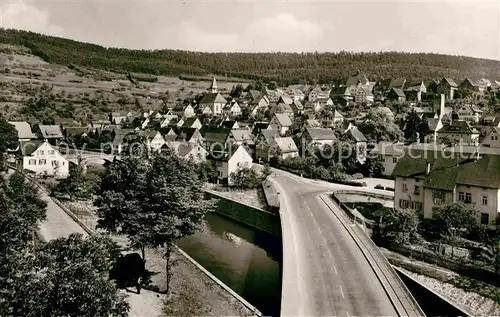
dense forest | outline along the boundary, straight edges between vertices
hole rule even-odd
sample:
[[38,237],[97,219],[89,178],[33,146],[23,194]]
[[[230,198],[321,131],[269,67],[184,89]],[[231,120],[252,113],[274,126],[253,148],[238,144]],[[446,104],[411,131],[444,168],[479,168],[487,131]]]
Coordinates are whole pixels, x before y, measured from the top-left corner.
[[399,77],[427,79],[437,79],[445,76],[460,80],[466,77],[477,79],[484,77],[490,79],[500,79],[500,61],[439,54],[390,52],[368,53],[339,52],[335,53],[209,53],[174,50],[133,50],[117,48],[110,48],[31,32],[8,29],[0,29],[0,43],[22,45],[30,49],[32,53],[51,63],[66,65],[73,64],[119,72],[131,72],[173,76],[186,75],[204,76],[210,73],[255,80],[275,81],[282,85],[310,83],[327,83],[344,82],[357,68],[366,73],[371,80]]

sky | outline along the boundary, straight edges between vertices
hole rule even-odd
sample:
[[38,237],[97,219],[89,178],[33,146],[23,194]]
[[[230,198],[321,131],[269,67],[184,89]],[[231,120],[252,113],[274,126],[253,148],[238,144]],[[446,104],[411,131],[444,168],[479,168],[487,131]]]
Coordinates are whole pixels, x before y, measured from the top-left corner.
[[232,0],[206,1],[184,0],[104,0],[0,0],[0,27],[21,29],[94,43],[109,47],[121,47],[137,49],[175,49],[220,52],[291,52],[386,51],[431,52],[478,57],[500,60],[500,0],[482,1],[445,1],[441,2],[425,1],[348,1],[320,0],[310,1],[254,0],[250,1]]

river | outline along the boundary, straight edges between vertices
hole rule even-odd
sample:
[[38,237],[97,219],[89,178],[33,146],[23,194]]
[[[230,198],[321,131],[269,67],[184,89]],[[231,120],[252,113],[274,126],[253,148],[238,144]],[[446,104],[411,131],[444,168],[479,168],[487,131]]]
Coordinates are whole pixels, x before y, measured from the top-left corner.
[[217,214],[211,213],[206,216],[202,231],[192,236],[186,237],[178,243],[179,247],[187,253],[199,263],[223,282],[253,305],[257,307],[264,315],[279,316],[281,299],[281,273],[282,253],[281,240],[282,239],[249,227]]

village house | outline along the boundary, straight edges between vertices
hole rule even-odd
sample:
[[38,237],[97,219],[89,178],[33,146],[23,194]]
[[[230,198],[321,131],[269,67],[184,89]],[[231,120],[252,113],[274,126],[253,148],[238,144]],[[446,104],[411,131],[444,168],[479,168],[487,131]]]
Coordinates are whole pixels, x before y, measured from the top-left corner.
[[232,102],[227,103],[225,107],[224,106],[223,114],[228,115],[232,117],[236,117],[241,115],[242,114],[242,110],[239,104],[235,101],[230,101]]
[[252,134],[255,136],[253,137],[258,137],[260,134],[262,130],[266,130],[270,129],[270,123],[268,122],[254,122],[251,128]]
[[177,140],[182,141],[193,143],[205,144],[204,143],[204,139],[201,132],[200,133],[200,129],[194,128],[181,128],[178,133]]
[[194,142],[186,142],[174,141],[172,142],[167,142],[166,145],[169,149],[173,151],[174,154],[181,158],[192,161],[192,162],[197,163],[206,162],[208,153],[201,144]]
[[352,91],[346,86],[339,86],[334,88],[330,91],[330,96],[332,103],[337,103],[341,105],[342,106],[346,106],[349,102],[349,101],[353,100],[353,96],[356,90]]
[[371,86],[365,85],[358,85],[355,91],[354,92],[354,101],[357,103],[370,103],[374,101],[374,97],[371,90]]
[[284,114],[291,118],[295,117],[294,116],[294,112],[290,104],[280,103],[278,104],[271,105],[271,107],[269,113],[269,114],[271,117],[275,115],[273,114]]
[[165,139],[161,133],[157,131],[145,131],[143,134],[142,132],[138,135],[141,135],[145,137],[148,148],[152,150],[153,151],[157,151],[166,143]]
[[500,211],[499,199],[500,195],[500,155],[472,155],[469,159],[458,156],[452,157],[441,155],[426,154],[423,150],[422,155],[404,156],[398,161],[393,173],[395,180],[395,198],[394,205],[397,210],[412,209],[419,212],[426,218],[432,218],[434,212],[442,206],[459,202],[464,204],[469,208],[476,211],[481,223],[485,225],[493,225]]
[[356,154],[357,160],[359,163],[364,164],[366,160],[367,156],[367,140],[366,138],[357,127],[353,126],[344,133],[341,138],[343,141],[347,141],[355,144]]
[[370,156],[380,155],[382,158],[382,162],[381,162],[383,166],[382,175],[387,176],[391,176],[400,156],[403,154],[404,148],[404,143],[399,142],[395,143],[392,142],[380,141],[374,148],[370,150]]
[[461,98],[464,98],[471,95],[475,93],[480,93],[484,92],[484,88],[483,87],[479,85],[474,81],[468,78],[466,78],[458,85],[458,90],[456,91],[460,94]]
[[190,128],[201,129],[203,125],[202,124],[200,120],[196,117],[191,117],[185,119],[182,127]]
[[245,128],[241,128],[243,129],[232,129],[230,132],[230,139],[231,143],[238,145],[242,145],[253,146],[254,144],[254,137],[250,130]]
[[181,105],[177,105],[171,109],[170,114],[173,115],[174,115],[180,118],[189,118],[195,116],[195,110],[192,105],[188,104],[189,105],[185,105],[179,104]]
[[59,178],[66,178],[69,174],[69,161],[50,144],[46,140],[42,142],[33,142],[28,145],[21,147],[23,158],[23,169],[34,174],[42,176],[53,176]]
[[443,78],[439,83],[437,86],[437,90],[436,92],[438,95],[443,94],[445,95],[446,99],[453,100],[458,89],[458,86],[454,80],[450,78]]
[[46,140],[53,145],[57,145],[64,137],[64,136],[59,125],[39,125],[39,132],[42,139]]
[[165,128],[170,127],[176,124],[178,122],[176,122],[179,117],[176,115],[165,115],[160,124],[160,128]]
[[339,127],[344,121],[344,117],[339,111],[335,109],[331,115],[332,116],[324,116],[320,118],[321,122],[321,126],[325,128],[330,128]]
[[208,158],[212,164],[214,164],[218,174],[218,180],[225,183],[229,185],[233,184],[231,177],[231,175],[241,169],[252,168],[253,162],[251,155],[247,151],[243,145],[235,145],[223,150],[218,150],[212,149],[208,154]]
[[32,132],[30,124],[27,122],[21,121],[23,122],[15,121],[9,121],[8,123],[14,126],[16,130],[18,133],[18,137],[19,141],[29,141],[38,137]]
[[479,145],[479,131],[473,127],[466,121],[455,120],[448,124],[443,126],[437,133],[437,142],[445,144],[449,142],[453,145],[457,144],[466,145]]
[[368,79],[365,74],[361,73],[360,70],[357,70],[356,73],[347,80],[346,85],[350,91],[351,95],[354,95],[359,85],[360,86],[370,85],[370,81]]
[[166,134],[164,136],[165,141],[168,142],[176,141],[178,137],[178,136],[175,131],[171,128],[170,128]]
[[407,100],[409,101],[420,102],[422,101],[422,97],[427,93],[427,88],[425,85],[424,81],[420,80],[411,80],[406,83],[404,88],[403,91],[405,93],[406,99]]
[[109,121],[113,124],[122,124],[120,123],[125,122],[129,119],[128,118],[126,113],[116,112],[111,112],[110,115]]
[[230,144],[231,138],[231,129],[222,128],[204,127],[201,131],[204,141],[205,149],[210,152],[214,150],[219,151],[223,149],[227,149]]
[[293,123],[288,115],[281,113],[275,113],[270,122],[270,128],[276,130],[278,130],[281,135],[285,135],[290,129]]
[[485,147],[498,148],[500,148],[500,128],[498,127],[494,127],[490,129],[489,133],[487,133],[481,142],[481,145]]
[[488,114],[483,114],[479,122],[481,126],[490,128],[493,127],[500,127],[500,113],[486,113]]
[[299,157],[299,151],[295,143],[291,137],[276,137],[272,146],[272,156],[277,157],[282,160],[290,158]]
[[398,88],[391,88],[387,96],[388,99],[394,101],[402,102],[406,101],[406,96],[402,89]]
[[262,161],[267,162],[273,157],[272,146],[275,144],[274,139],[281,136],[280,135],[278,130],[271,130],[263,129],[257,134],[255,134],[256,141],[255,152],[255,157],[257,161],[261,162]]
[[470,121],[468,122],[478,123],[483,113],[483,112],[479,107],[475,105],[471,105],[467,104],[468,105],[463,105],[457,112],[459,120]]
[[332,129],[328,128],[306,128],[303,134],[304,141],[313,146],[316,146],[320,148],[324,147],[326,145],[333,145],[336,139],[335,135]]

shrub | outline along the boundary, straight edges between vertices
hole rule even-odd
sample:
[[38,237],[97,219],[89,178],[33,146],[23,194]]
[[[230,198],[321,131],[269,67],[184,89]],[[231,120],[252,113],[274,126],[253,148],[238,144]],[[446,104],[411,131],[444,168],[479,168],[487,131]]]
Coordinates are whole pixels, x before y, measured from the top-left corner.
[[396,190],[394,188],[390,187],[385,187],[386,192],[387,191],[391,191],[393,192]]
[[373,188],[377,189],[384,190],[384,186],[380,184],[378,184]]
[[357,180],[362,179],[364,178],[363,174],[359,173],[356,173],[352,175],[352,179]]

